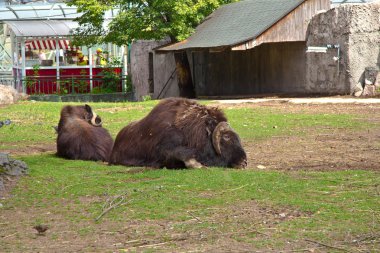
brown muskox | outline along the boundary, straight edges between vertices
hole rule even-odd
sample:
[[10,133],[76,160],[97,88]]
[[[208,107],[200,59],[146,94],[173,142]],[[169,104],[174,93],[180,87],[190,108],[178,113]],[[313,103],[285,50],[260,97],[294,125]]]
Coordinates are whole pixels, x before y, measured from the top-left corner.
[[57,130],[58,135],[57,140],[57,155],[64,158],[78,160],[108,161],[113,145],[113,140],[108,131],[101,126],[102,124],[101,118],[95,114],[90,106],[86,104],[85,106],[71,106],[69,105],[62,108],[60,119]]
[[192,100],[180,98],[163,99],[146,117],[123,128],[117,135],[110,159],[110,164],[119,164],[129,166],[139,166],[177,168],[197,168],[208,166],[244,168],[247,164],[247,158],[238,135],[229,125],[226,117],[220,109],[212,107],[203,106]]

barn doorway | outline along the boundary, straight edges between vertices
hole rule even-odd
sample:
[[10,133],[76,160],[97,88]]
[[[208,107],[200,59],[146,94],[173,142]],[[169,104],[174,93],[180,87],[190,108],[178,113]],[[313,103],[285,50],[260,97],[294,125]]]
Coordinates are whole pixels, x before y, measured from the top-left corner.
[[178,80],[178,84],[180,95],[181,97],[194,98],[195,96],[195,91],[191,75],[190,67],[188,59],[187,54],[186,52],[174,52],[174,57],[176,65],[176,69]]
[[153,66],[154,68],[153,59],[153,52],[150,52],[149,55],[149,73],[148,77],[149,91],[149,92],[151,96],[154,92],[154,73]]

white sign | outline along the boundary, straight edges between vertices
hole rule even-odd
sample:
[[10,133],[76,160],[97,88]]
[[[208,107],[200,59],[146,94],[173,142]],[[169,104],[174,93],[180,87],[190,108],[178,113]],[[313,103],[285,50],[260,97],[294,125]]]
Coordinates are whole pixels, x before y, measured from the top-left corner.
[[319,53],[326,53],[328,48],[329,47],[324,46],[326,47],[310,46],[308,47],[307,48],[306,54],[307,53],[312,53],[310,52]]

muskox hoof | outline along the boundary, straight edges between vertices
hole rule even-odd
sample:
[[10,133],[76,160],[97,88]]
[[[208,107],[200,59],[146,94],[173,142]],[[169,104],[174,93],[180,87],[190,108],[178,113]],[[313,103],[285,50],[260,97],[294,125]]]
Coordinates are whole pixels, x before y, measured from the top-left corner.
[[190,159],[186,161],[185,162],[186,167],[189,168],[197,168],[195,169],[203,168],[207,168],[204,166],[195,159],[193,158],[191,159]]

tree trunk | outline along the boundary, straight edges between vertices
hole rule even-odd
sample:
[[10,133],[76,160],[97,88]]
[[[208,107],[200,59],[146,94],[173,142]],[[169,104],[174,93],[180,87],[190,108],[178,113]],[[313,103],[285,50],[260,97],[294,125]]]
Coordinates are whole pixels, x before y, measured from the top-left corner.
[[191,72],[189,63],[188,58],[186,52],[175,52],[174,55],[176,66],[176,70],[178,79],[178,83],[180,95],[182,97],[191,98],[195,98],[195,89],[192,80]]

